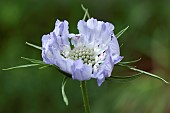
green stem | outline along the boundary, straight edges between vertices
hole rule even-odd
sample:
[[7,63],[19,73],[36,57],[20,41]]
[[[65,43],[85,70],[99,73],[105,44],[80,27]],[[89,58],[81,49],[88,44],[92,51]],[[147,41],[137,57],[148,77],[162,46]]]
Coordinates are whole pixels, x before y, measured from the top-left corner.
[[90,108],[89,104],[87,91],[86,86],[86,81],[81,81],[81,87],[80,85],[81,88],[83,99],[85,111],[85,113],[90,113]]

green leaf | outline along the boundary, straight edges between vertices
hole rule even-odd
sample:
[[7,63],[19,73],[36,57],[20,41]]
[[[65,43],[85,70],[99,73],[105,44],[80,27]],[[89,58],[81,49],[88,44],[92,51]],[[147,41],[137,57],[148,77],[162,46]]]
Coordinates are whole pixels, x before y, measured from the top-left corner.
[[117,63],[116,65],[124,67],[131,68],[135,66],[130,66],[126,64]]
[[135,63],[141,60],[141,58],[139,58],[139,59],[131,61],[124,62],[120,62],[117,64],[126,64]]
[[130,76],[113,76],[109,77],[109,79],[120,82],[126,82],[136,79],[141,76],[142,73],[138,73]]
[[115,35],[117,38],[117,39],[130,27],[128,26]]
[[39,69],[43,69],[54,65],[50,65],[46,64],[45,66],[39,67]]
[[81,6],[83,10],[85,13],[83,19],[84,21],[86,18],[86,16],[89,20],[90,18],[90,16],[88,12],[88,9],[83,6],[83,4],[81,4]]
[[123,45],[123,42],[120,46],[120,49]]
[[23,59],[31,62],[34,63],[44,65],[41,67],[39,67],[39,69],[43,69],[49,67],[50,66],[54,66],[50,64],[45,64],[44,62],[40,60],[32,59],[24,57],[20,57]]
[[43,61],[34,59],[24,57],[20,57],[23,59],[29,61],[33,63],[41,64],[45,64]]
[[37,49],[42,50],[42,47],[36,45],[26,42],[26,44]]
[[62,92],[63,100],[65,103],[67,107],[68,105],[68,101],[67,97],[65,93],[65,86],[67,82],[69,79],[68,77],[64,77],[62,84]]
[[31,67],[41,65],[39,64],[25,64],[27,65],[23,65],[12,67],[4,69],[1,70],[9,70],[21,68]]
[[130,69],[136,71],[150,76],[158,79],[161,80],[166,83],[169,84],[169,82],[168,82],[164,79],[156,75],[142,70],[135,68],[131,67]]
[[136,68],[131,66],[122,64],[117,64],[120,66],[126,67],[134,71],[142,73],[155,78],[160,80],[164,82],[165,83],[169,84],[169,82],[168,82],[164,79],[159,76],[156,75],[142,70]]

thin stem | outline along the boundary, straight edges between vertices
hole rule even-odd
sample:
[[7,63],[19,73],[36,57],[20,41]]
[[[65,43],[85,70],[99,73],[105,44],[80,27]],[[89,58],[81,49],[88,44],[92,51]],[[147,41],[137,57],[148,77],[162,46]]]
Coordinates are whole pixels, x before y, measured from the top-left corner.
[[86,81],[81,81],[81,87],[80,85],[81,88],[83,99],[85,111],[85,113],[90,113],[90,108],[89,104],[87,91],[86,86]]
[[85,13],[83,19],[84,20],[85,20],[87,16],[88,19],[90,19],[90,15],[87,8],[85,8],[82,4],[81,6]]

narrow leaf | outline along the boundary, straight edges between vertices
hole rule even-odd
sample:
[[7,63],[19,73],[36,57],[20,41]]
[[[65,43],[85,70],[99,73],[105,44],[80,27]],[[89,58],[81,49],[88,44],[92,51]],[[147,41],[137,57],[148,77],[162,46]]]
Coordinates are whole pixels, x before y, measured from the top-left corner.
[[121,64],[120,62],[115,65],[126,67],[129,68],[133,68],[135,66],[130,66],[126,64]]
[[21,68],[31,67],[41,65],[39,64],[25,64],[27,65],[23,65],[12,67],[4,69],[1,70],[9,70]]
[[120,49],[123,45],[123,42],[120,46]]
[[129,27],[130,26],[128,26],[115,35],[118,39]]
[[24,57],[20,57],[23,59],[29,61],[33,63],[44,64],[45,64],[43,61],[34,59]]
[[169,82],[168,82],[164,79],[156,75],[142,70],[135,68],[131,67],[130,69],[136,71],[150,76],[158,79],[161,80],[166,83],[169,84]]
[[50,66],[54,66],[52,65],[48,65],[47,63],[47,65],[40,67],[39,68],[39,69],[43,69],[49,67]]
[[139,59],[131,61],[123,62],[119,62],[119,64],[126,64],[135,63],[141,60],[141,58],[139,58]]
[[36,45],[26,42],[26,44],[37,49],[42,50],[42,47]]
[[83,10],[85,13],[83,19],[84,21],[86,18],[86,16],[89,20],[90,18],[90,16],[88,12],[88,9],[83,6],[83,4],[81,4],[81,6]]
[[130,76],[111,76],[111,78],[118,79],[132,79],[140,76],[142,73],[138,73]]
[[85,20],[87,16],[88,12],[88,10],[86,10],[84,15],[83,20]]
[[65,93],[65,86],[69,78],[68,77],[64,77],[62,84],[62,92],[63,100],[65,103],[67,107],[68,105],[68,101],[67,97]]
[[126,82],[136,79],[141,76],[142,73],[138,73],[130,76],[112,76],[108,78],[110,79],[117,82]]
[[154,74],[141,70],[131,66],[123,64],[117,64],[120,66],[126,67],[134,71],[136,71],[150,76],[158,79],[168,84],[170,83],[168,82],[164,79]]

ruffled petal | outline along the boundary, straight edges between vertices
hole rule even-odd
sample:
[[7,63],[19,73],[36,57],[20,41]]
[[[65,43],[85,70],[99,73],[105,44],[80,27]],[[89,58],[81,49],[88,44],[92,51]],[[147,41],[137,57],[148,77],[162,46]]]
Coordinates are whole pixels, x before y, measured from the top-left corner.
[[69,49],[70,51],[70,43],[68,39],[68,38],[70,35],[68,29],[68,22],[66,21],[62,21],[64,22],[57,20],[55,24],[55,29],[53,31],[53,37],[55,38],[56,42],[57,46],[58,44],[58,48],[61,52],[62,51],[66,49]]
[[111,57],[113,63],[116,64],[122,60],[123,58],[124,57],[120,56],[120,49],[117,39],[114,35],[112,35],[112,39],[109,44],[108,49],[108,53]]
[[81,38],[83,37],[79,34],[76,35],[71,37],[71,44],[75,46],[73,47],[76,47],[84,45],[83,41],[84,43],[85,41],[84,42],[84,38]]
[[62,70],[66,72],[71,74],[71,65],[73,64],[73,60],[69,59],[66,59],[62,56],[61,55],[57,48],[56,47],[54,43],[54,41],[55,41],[53,37],[50,37],[50,35],[44,35],[42,39],[43,44],[42,48],[43,46],[42,51],[42,57],[44,62],[48,64],[52,64],[57,66]]
[[60,68],[61,70],[66,72],[67,73],[71,74],[72,73],[71,66],[72,66],[74,61],[68,58],[66,60],[63,56],[62,57],[58,51],[55,51],[55,49],[53,49],[53,53],[55,53],[55,59],[54,64]]
[[55,47],[55,43],[54,45],[55,41],[55,40],[53,36],[51,36],[51,33],[47,35],[43,35],[42,38],[42,54],[43,62],[47,63],[48,64],[54,64],[54,58],[55,58],[53,53],[52,52],[51,50],[50,52],[50,48],[52,45],[54,49]]
[[102,63],[97,73],[94,73],[92,77],[97,79],[98,86],[99,86],[104,82],[105,78],[106,77],[110,77],[114,66],[114,63],[112,61],[111,56],[108,55],[105,60],[103,64]]
[[86,21],[88,22],[83,21],[85,20],[80,20],[78,23],[78,28],[79,32],[81,35],[77,41],[78,41],[84,44],[84,45],[88,45],[96,47],[103,48],[107,49],[107,46],[111,39],[111,36],[113,33],[114,26],[110,23],[106,22],[106,23],[102,21],[97,21],[96,19],[92,18]]
[[84,64],[83,65],[83,61],[80,59],[81,60],[76,60],[73,64],[71,68],[72,70],[72,77],[73,79],[81,81],[88,80],[91,78],[92,70],[92,66]]
[[114,37],[112,37],[112,39],[109,44],[108,47],[109,48],[105,51],[107,55],[104,61],[100,66],[98,70],[98,72],[93,74],[93,78],[96,78],[97,80],[98,86],[100,86],[104,81],[106,77],[110,77],[115,64],[121,61],[123,58],[124,57],[120,56],[120,50],[118,42],[116,38]]
[[97,79],[97,82],[98,86],[102,86],[100,85],[105,81],[104,72],[103,74],[101,70],[101,75],[100,73]]
[[56,22],[54,31],[47,35],[43,35],[42,40],[42,57],[44,62],[48,64],[53,64],[57,66],[62,70],[66,72],[71,74],[71,65],[73,64],[73,60],[69,59],[65,59],[61,54],[61,52],[65,51],[65,54],[68,54],[68,52],[70,49],[70,44],[68,40],[69,33],[68,30],[68,22],[66,21],[63,22],[58,20]]

